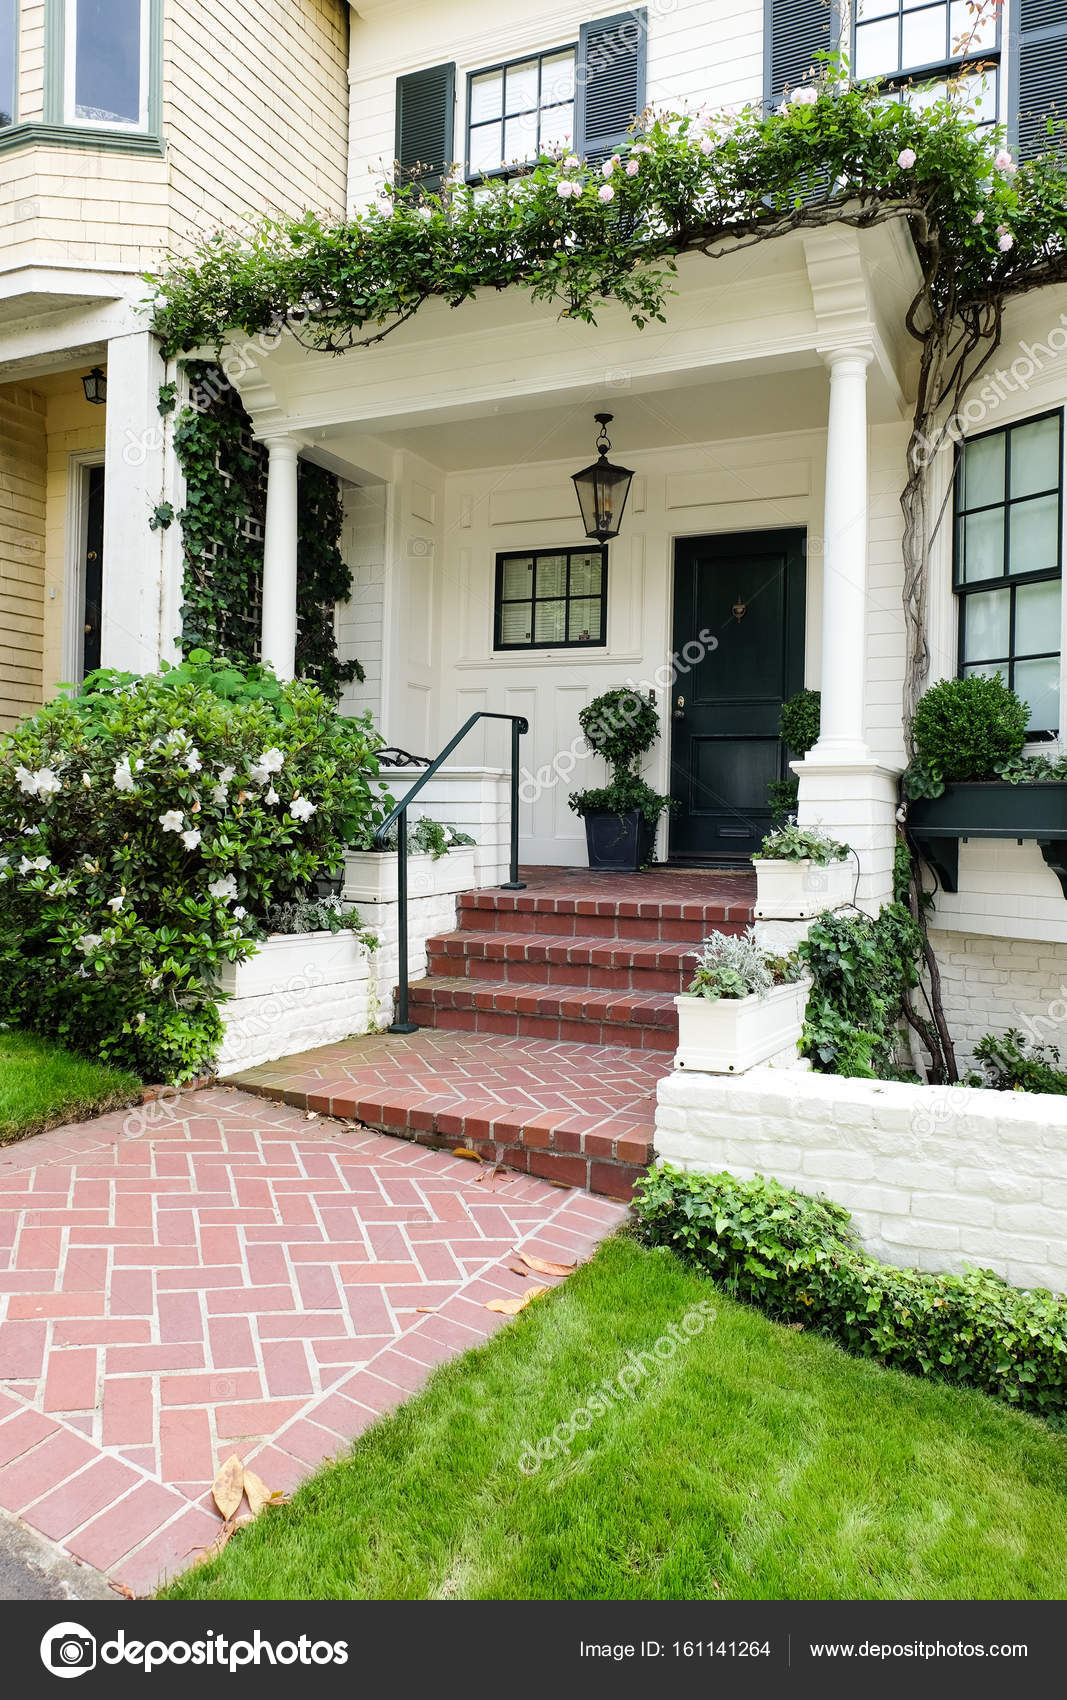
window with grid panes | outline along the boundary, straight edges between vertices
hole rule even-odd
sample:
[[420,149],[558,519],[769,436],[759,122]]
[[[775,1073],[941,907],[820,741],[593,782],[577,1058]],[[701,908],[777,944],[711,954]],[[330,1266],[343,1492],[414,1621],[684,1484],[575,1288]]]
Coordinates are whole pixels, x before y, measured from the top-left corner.
[[573,147],[575,136],[575,77],[576,47],[571,46],[518,60],[470,75],[468,80],[467,177],[475,180],[534,162],[542,152]]
[[955,487],[954,585],[959,607],[959,674],[999,674],[1031,708],[1030,733],[1049,733],[1060,729],[1063,414],[1058,411],[972,438],[960,448]]
[[497,555],[494,647],[498,649],[524,649],[602,646],[606,644],[606,604],[607,548],[580,548],[548,551],[511,552]]
[[902,97],[919,107],[944,98],[950,78],[960,107],[988,127],[997,123],[1001,42],[1001,6],[983,5],[974,9],[964,0],[855,0],[852,36],[852,73],[859,80],[883,78],[900,88]]

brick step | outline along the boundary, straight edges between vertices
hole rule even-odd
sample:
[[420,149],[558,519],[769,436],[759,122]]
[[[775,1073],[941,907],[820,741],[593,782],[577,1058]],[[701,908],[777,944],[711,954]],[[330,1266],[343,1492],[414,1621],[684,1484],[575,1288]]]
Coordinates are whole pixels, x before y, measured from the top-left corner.
[[651,940],[688,944],[699,943],[713,929],[739,935],[753,920],[752,902],[723,903],[630,898],[596,897],[588,898],[493,891],[466,892],[459,899],[459,927],[465,930],[533,933],[541,936]]
[[355,1120],[379,1131],[427,1145],[473,1149],[485,1162],[612,1197],[629,1199],[635,1181],[653,1159],[655,1085],[671,1065],[666,1055],[612,1046],[559,1043],[424,1028],[408,1037],[372,1034],[243,1071],[231,1078],[246,1091],[326,1115]]
[[411,1019],[449,1030],[494,1034],[505,1034],[551,1042],[558,1041],[596,1046],[607,1045],[672,1053],[677,1048],[677,1017],[671,993],[634,994],[533,985],[521,986],[504,981],[482,982],[460,977],[434,977],[412,983],[410,990]]
[[609,939],[593,936],[547,937],[518,932],[462,930],[428,940],[429,973],[433,978],[463,976],[473,981],[503,981],[522,986],[547,985],[552,987],[676,994],[688,988],[699,946],[654,940]]

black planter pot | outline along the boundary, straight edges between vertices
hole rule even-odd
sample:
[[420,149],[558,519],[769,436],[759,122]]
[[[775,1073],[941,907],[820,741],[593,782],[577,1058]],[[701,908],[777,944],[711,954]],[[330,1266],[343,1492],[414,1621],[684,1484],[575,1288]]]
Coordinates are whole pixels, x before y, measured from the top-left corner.
[[312,887],[315,897],[321,900],[340,897],[344,881],[344,868],[340,867],[329,874],[316,876],[312,883]]
[[908,804],[907,825],[921,851],[936,869],[946,891],[957,890],[959,840],[969,838],[1036,839],[1049,866],[1056,872],[1067,897],[1067,783],[1056,782],[1011,784],[999,781],[948,784],[941,797],[917,799]]
[[595,811],[585,815],[588,861],[589,868],[606,871],[637,872],[651,861],[655,832],[655,823],[649,823],[638,808],[622,812]]

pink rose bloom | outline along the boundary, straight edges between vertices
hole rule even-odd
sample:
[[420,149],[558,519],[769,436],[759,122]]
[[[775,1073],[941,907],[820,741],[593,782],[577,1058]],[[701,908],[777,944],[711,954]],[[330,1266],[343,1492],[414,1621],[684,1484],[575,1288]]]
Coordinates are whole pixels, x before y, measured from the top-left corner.
[[983,211],[979,211],[974,215],[973,222],[976,225],[982,225],[985,220],[985,215]]
[[603,162],[601,169],[603,177],[610,178],[615,169],[615,159],[608,159]]
[[1004,228],[998,229],[998,246],[1000,251],[1005,253],[1011,250],[1014,245],[1014,238],[1010,232]]
[[633,177],[637,175],[639,171],[639,160],[632,159],[627,162],[625,169],[628,176]]
[[818,99],[818,91],[810,87],[802,87],[792,92],[789,98],[789,105],[806,106],[814,105]]
[[906,170],[911,169],[915,165],[917,158],[916,152],[910,148],[904,148],[897,157],[897,165],[902,169]]
[[606,204],[611,202],[615,196],[615,189],[609,184],[605,184],[598,190],[598,197],[600,201]]
[[1006,150],[1000,149],[995,157],[995,164],[997,169],[1003,172],[1009,173],[1013,173],[1017,170],[1017,166],[1011,154]]
[[701,139],[699,143],[699,148],[702,154],[706,157],[712,153],[714,146],[714,142],[710,137],[705,135]]

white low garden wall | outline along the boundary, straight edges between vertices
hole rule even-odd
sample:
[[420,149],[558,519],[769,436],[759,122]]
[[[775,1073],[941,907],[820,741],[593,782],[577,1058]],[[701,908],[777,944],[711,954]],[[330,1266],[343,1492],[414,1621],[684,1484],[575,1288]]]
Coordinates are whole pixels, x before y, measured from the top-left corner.
[[874,1254],[893,1264],[959,1271],[966,1264],[991,1268],[1017,1286],[1067,1291],[1067,1098],[861,1080],[763,1067],[734,1078],[675,1071],[659,1082],[655,1144],[660,1157],[683,1168],[712,1173],[727,1170],[745,1179],[759,1173],[806,1192],[825,1195],[850,1209],[861,1241]]
[[221,1074],[324,1044],[386,1024],[391,1015],[382,1016],[383,1003],[375,961],[355,933],[344,931],[272,936],[247,963],[225,966],[221,986],[228,999],[220,1005],[225,1031],[217,1065]]
[[[452,824],[475,840],[473,886],[482,887],[502,884],[508,877],[510,846],[510,776],[500,768],[448,765],[430,778],[411,806],[411,825],[424,815],[443,824]],[[382,769],[380,777],[398,803],[424,771],[418,768]]]

